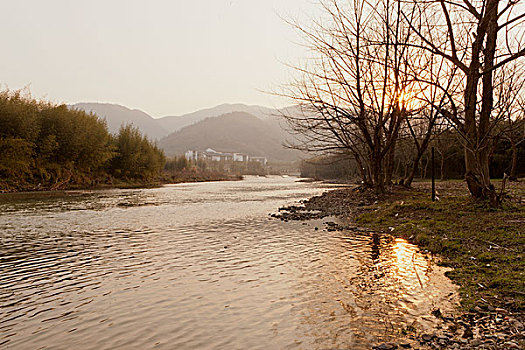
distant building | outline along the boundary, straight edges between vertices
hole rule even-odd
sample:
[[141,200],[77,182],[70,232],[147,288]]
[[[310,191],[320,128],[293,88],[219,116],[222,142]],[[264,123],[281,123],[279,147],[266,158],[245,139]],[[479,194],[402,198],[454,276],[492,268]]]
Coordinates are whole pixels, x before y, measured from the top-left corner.
[[265,157],[249,157],[249,161],[258,162],[265,166],[267,165],[267,158]]
[[210,148],[209,148],[205,150],[207,151],[201,152],[203,159],[206,159],[214,161],[226,161],[233,160],[233,154],[231,153],[225,153],[216,151]]
[[248,155],[240,153],[233,153],[233,161],[240,162],[247,162],[249,157],[248,156]]
[[187,160],[191,160],[196,161],[198,160],[199,152],[194,150],[189,150],[185,152],[185,157]]
[[233,153],[229,153],[221,152],[215,150],[211,148],[209,148],[204,151],[189,150],[185,152],[185,157],[187,160],[191,160],[195,161],[200,160],[223,161],[244,162],[249,162],[251,161],[260,163],[264,166],[268,165],[267,164],[267,157],[250,156],[246,154],[237,152]]

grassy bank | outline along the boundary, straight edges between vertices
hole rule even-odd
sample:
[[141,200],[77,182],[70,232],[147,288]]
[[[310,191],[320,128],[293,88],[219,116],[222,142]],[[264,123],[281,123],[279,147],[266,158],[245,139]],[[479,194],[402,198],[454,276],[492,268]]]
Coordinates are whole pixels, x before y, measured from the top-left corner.
[[373,204],[363,207],[355,219],[357,224],[403,237],[444,258],[442,264],[455,268],[448,276],[459,285],[463,307],[467,310],[490,310],[497,307],[520,312],[525,309],[525,265],[523,258],[525,243],[525,206],[522,202],[525,198],[525,182],[508,183],[508,191],[512,198],[507,201],[503,209],[495,210],[482,203],[472,202],[468,196],[463,182],[438,182],[437,186],[441,200],[432,203],[429,193],[430,183],[418,183],[413,190],[395,189],[392,194]]

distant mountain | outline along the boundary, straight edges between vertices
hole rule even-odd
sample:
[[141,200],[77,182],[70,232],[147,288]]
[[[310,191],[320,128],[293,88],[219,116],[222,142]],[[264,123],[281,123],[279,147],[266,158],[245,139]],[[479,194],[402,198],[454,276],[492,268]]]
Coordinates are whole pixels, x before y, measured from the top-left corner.
[[287,162],[297,160],[303,156],[300,152],[283,147],[287,134],[280,126],[278,121],[274,118],[263,120],[251,114],[244,112],[233,112],[214,117],[207,118],[173,133],[159,141],[159,146],[163,148],[168,156],[181,155],[188,150],[204,150],[208,148],[212,148],[218,151],[229,152],[240,152],[255,156],[264,156],[273,161]]
[[101,103],[77,103],[69,107],[95,113],[100,117],[106,119],[109,131],[112,133],[117,133],[121,125],[130,123],[139,128],[142,133],[146,135],[151,139],[156,140],[168,135],[171,131],[164,128],[157,119],[155,119],[146,113],[137,109],[132,110],[126,107],[117,104]]
[[235,112],[245,112],[264,120],[270,118],[276,114],[277,110],[265,107],[253,105],[252,106],[243,104],[223,104],[215,107],[201,110],[191,113],[179,116],[169,116],[158,119],[158,121],[163,128],[172,132],[182,129],[183,127],[191,125],[210,117],[216,117],[225,114]]
[[[203,150],[210,147],[222,151],[234,151],[246,153],[254,156],[261,155],[276,161],[293,161],[301,157],[302,153],[284,148],[282,144],[291,137],[282,126],[284,122],[279,118],[279,111],[266,107],[241,104],[226,104],[176,117],[167,117],[156,119],[142,111],[125,107],[117,104],[103,103],[77,103],[69,107],[95,113],[107,121],[109,132],[117,133],[121,125],[131,123],[151,139],[159,141],[159,146],[163,147],[169,156],[182,154],[189,149]],[[296,107],[288,107],[284,111],[291,114],[295,113]]]

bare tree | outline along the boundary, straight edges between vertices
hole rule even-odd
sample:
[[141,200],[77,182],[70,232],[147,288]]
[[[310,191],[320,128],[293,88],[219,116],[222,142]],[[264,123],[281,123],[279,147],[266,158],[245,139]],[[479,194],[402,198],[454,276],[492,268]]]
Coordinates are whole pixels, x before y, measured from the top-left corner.
[[452,67],[457,68],[463,81],[462,92],[462,100],[456,100],[453,109],[443,109],[442,113],[449,119],[461,136],[464,142],[467,185],[473,197],[481,199],[489,199],[493,205],[499,205],[499,198],[490,180],[489,163],[491,152],[491,143],[498,120],[494,118],[495,99],[494,92],[494,78],[498,70],[513,61],[525,56],[524,26],[525,14],[520,0],[481,0],[477,1],[465,0],[451,0],[427,1],[413,0],[412,4],[420,19],[417,23],[413,21],[413,13],[405,13],[406,21],[421,40],[421,44],[412,43],[408,44],[422,48],[433,54],[439,55],[446,59]]
[[441,111],[445,109],[452,109],[450,105],[451,101],[450,97],[454,95],[458,87],[456,75],[456,69],[448,70],[447,63],[443,57],[433,54],[426,54],[419,52],[418,59],[411,68],[413,72],[413,79],[418,85],[418,95],[412,97],[412,103],[422,107],[415,110],[406,122],[405,134],[409,135],[415,148],[415,153],[413,157],[410,171],[406,173],[400,183],[405,186],[410,187],[419,167],[420,161],[434,138],[450,128],[450,124],[442,116]]
[[377,193],[384,193],[392,176],[396,143],[401,128],[410,112],[407,96],[414,94],[411,89],[415,88],[410,69],[413,52],[420,50],[403,44],[410,43],[412,31],[402,18],[402,2],[386,0],[372,1],[355,0],[344,3],[333,0],[322,2],[326,17],[315,22],[313,26],[308,28],[297,23],[291,23],[305,38],[313,57],[305,66],[295,68],[302,76],[289,84],[282,94],[300,104],[302,113],[284,115],[290,128],[301,135],[302,142],[293,144],[295,148],[317,153],[336,152],[351,154],[360,166],[363,180],[366,184],[374,187]]
[[458,140],[458,136],[455,132],[454,134],[450,129],[445,131],[441,134],[434,140],[432,144],[435,148],[440,157],[440,180],[445,180],[445,161],[459,154],[461,151],[458,149],[461,144]]
[[518,147],[525,142],[525,65],[514,62],[500,71],[499,71],[496,77],[495,90],[496,100],[494,116],[497,121],[500,121],[493,143],[493,150],[495,149],[499,140],[506,140],[510,145],[512,154],[509,174],[509,179],[513,181],[517,180],[517,176],[516,172],[518,160]]

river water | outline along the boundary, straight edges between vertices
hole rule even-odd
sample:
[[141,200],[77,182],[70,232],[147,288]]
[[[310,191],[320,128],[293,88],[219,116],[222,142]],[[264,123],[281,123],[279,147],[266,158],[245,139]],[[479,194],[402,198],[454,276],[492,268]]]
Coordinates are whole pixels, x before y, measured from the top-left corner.
[[0,349],[368,349],[377,342],[391,339],[404,327],[429,328],[440,322],[429,312],[434,308],[451,309],[455,301],[455,288],[427,256],[406,241],[386,236],[324,230],[323,221],[283,222],[268,217],[281,206],[327,191],[327,185],[296,182],[294,178],[271,177],[265,178],[250,177],[243,181],[171,185],[155,189],[28,193],[0,195]]

